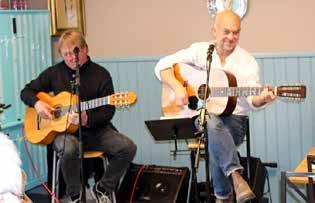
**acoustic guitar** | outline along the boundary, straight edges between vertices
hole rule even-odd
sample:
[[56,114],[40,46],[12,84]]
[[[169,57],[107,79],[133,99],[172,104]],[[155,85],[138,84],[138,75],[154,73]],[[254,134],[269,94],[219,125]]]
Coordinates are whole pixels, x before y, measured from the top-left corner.
[[[34,144],[50,144],[54,140],[56,135],[62,132],[74,133],[78,129],[78,125],[71,124],[67,121],[68,115],[71,111],[77,112],[78,104],[77,106],[78,97],[68,92],[62,92],[54,96],[48,94],[40,91],[37,95],[38,98],[53,107],[55,110],[53,113],[54,117],[52,120],[48,119],[41,118],[37,113],[35,109],[31,107],[27,107],[26,109],[24,125],[24,131],[26,140]],[[116,93],[112,95],[104,97],[98,98],[92,100],[81,102],[81,110],[83,111],[96,108],[102,106],[107,105],[111,105],[120,107],[128,106],[136,102],[137,97],[134,92],[124,92],[122,93]]]
[[[175,64],[172,68],[176,78],[186,89],[189,99],[189,105],[183,108],[176,105],[175,100],[175,92],[167,85],[163,84],[161,100],[162,112],[165,117],[172,117],[183,116],[190,117],[197,114],[196,110],[199,106],[200,100],[204,98],[204,89],[209,87],[208,92],[206,107],[207,105],[207,111],[219,115],[228,115],[232,114],[236,106],[237,101],[237,97],[243,97],[260,95],[264,88],[265,87],[237,87],[237,81],[235,76],[230,72],[219,69],[212,69],[210,72],[210,76],[209,85],[202,84],[206,81],[206,72],[197,67],[186,64]],[[274,87],[273,91],[277,96],[297,100],[302,99],[306,97],[306,87],[303,85],[283,85],[281,86]]]

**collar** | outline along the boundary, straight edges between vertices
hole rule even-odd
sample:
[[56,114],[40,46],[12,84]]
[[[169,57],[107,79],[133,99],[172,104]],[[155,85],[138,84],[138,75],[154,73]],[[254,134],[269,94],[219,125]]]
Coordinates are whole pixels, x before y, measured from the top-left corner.
[[[87,61],[81,66],[80,67],[80,72],[81,72],[87,69],[87,68],[91,62],[91,60],[89,56],[87,56]],[[75,74],[75,70],[74,70],[67,66],[65,62],[64,63],[64,59],[62,62],[64,66],[65,67],[66,67],[69,72],[69,73],[74,74]]]

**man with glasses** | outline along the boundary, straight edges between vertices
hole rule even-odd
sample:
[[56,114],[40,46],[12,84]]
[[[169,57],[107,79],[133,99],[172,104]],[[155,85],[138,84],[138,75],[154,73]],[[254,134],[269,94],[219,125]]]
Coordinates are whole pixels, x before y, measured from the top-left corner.
[[[56,95],[63,91],[73,92],[73,83],[77,66],[79,67],[80,77],[80,96],[82,101],[85,101],[107,96],[114,93],[113,83],[110,74],[106,69],[91,61],[88,55],[88,46],[82,34],[75,31],[67,31],[61,36],[58,44],[59,52],[63,58],[63,61],[44,70],[38,77],[27,84],[21,92],[21,99],[27,105],[35,108],[39,116],[46,119],[54,119],[54,108],[46,103],[40,100],[36,96],[38,92],[52,92]],[[109,165],[104,175],[95,185],[92,190],[94,196],[98,203],[109,202],[109,196],[115,188],[125,170],[134,157],[136,152],[136,145],[126,136],[116,131],[110,120],[114,117],[115,106],[106,105],[81,112],[81,117],[83,148],[89,150],[99,150],[110,156],[110,160]],[[53,148],[61,157],[61,169],[66,185],[66,193],[72,199],[67,202],[79,202],[81,194],[79,151],[79,143],[77,133],[72,134],[62,133],[55,138],[52,144]],[[69,112],[68,122],[77,125],[79,121],[77,112]],[[74,53],[75,48],[78,52],[77,58]]]

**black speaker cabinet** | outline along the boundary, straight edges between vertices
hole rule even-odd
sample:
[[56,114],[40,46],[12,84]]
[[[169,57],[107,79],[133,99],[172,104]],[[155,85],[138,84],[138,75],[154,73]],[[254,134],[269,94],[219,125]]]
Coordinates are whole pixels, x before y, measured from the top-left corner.
[[[186,202],[188,193],[188,189],[190,174],[188,167],[180,168],[162,166],[158,166],[152,165],[148,166],[138,165],[132,164],[129,169],[126,173],[120,186],[117,196],[118,203],[125,203],[130,202],[131,195],[133,191],[133,202],[138,203],[148,203],[146,202],[155,203],[181,203]],[[137,178],[137,174],[138,176],[137,184],[135,183]],[[139,172],[142,167],[142,171],[140,174]]]
[[[256,196],[256,197],[258,200],[262,198],[263,197],[265,184],[267,174],[267,170],[259,158],[251,157],[250,158],[250,175],[249,185]],[[240,161],[245,170],[244,171],[243,175],[247,180],[247,158],[245,157],[241,157]]]

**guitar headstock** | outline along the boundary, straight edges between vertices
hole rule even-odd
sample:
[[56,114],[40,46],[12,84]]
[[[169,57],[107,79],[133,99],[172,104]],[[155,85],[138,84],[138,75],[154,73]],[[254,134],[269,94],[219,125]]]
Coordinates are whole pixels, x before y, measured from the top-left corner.
[[281,86],[277,86],[276,91],[277,95],[281,97],[284,97],[294,99],[302,99],[306,98],[306,86],[304,85],[283,85]]
[[135,92],[119,92],[121,93],[116,93],[110,96],[109,95],[109,100],[108,104],[120,107],[127,106],[131,105],[132,104],[137,100],[137,96]]

